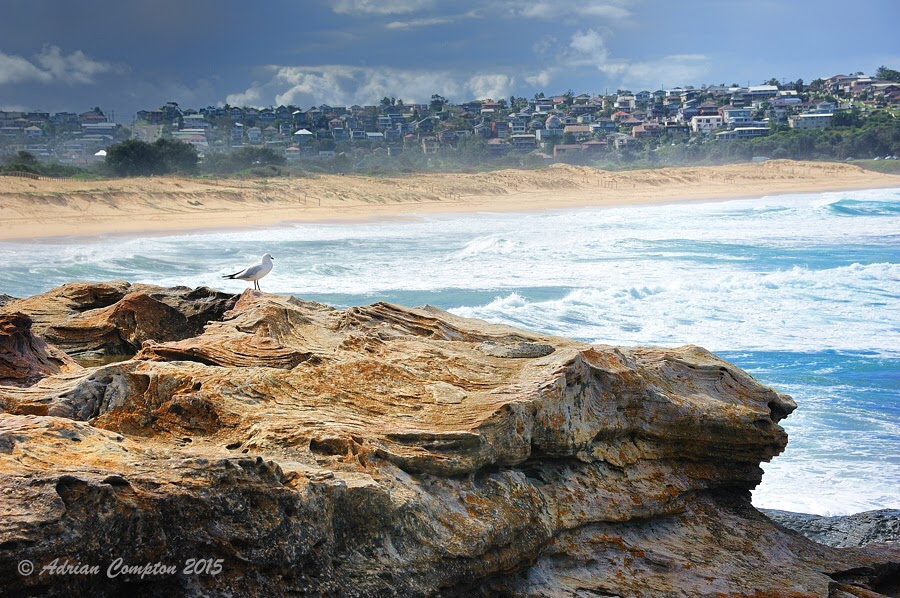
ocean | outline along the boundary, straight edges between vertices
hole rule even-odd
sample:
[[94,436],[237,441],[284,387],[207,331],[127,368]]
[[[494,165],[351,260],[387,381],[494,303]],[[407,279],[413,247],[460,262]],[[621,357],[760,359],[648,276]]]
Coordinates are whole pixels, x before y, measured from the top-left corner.
[[752,494],[756,507],[832,515],[882,508],[900,508],[900,189],[788,195],[721,202],[560,210],[525,213],[444,215],[354,223],[318,223],[228,232],[142,237],[100,237],[0,243],[0,293],[27,297],[69,281],[122,279],[164,285],[209,286],[238,293],[248,285],[220,276],[256,262],[265,251],[275,255],[275,271],[260,282],[263,290],[344,306],[386,301],[408,305],[432,304],[458,314],[592,342],[623,345],[702,345],[798,401],[798,409],[782,423],[790,438],[786,451],[764,467],[763,483]]

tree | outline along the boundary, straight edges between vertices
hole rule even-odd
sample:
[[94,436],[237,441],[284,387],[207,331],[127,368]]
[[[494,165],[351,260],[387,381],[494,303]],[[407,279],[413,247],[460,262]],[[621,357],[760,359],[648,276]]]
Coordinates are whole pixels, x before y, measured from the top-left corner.
[[438,94],[431,95],[430,109],[432,113],[441,112],[443,109],[444,104],[446,104],[446,99]]
[[236,151],[228,153],[218,153],[207,156],[204,162],[204,170],[215,173],[226,174],[248,170],[255,167],[276,166],[284,165],[285,157],[268,148],[244,147]]
[[155,153],[157,153],[162,173],[174,173],[176,172],[190,174],[196,172],[199,157],[196,149],[193,145],[179,141],[164,139],[159,139],[153,144]]
[[122,176],[148,176],[159,173],[159,155],[155,152],[152,144],[136,139],[131,139],[109,147],[105,161],[115,174]]
[[192,145],[174,140],[160,139],[152,144],[136,139],[130,139],[118,144],[114,144],[107,149],[106,163],[114,173],[120,176],[148,176],[160,174],[168,174],[177,172],[194,173],[199,159],[196,149]]
[[882,65],[877,69],[876,74],[876,79],[887,81],[896,82],[900,82],[900,71],[888,68]]
[[28,151],[20,150],[14,155],[7,158],[3,170],[15,172],[27,172],[38,173],[40,164],[36,156]]
[[850,110],[842,110],[835,113],[832,119],[832,125],[835,127],[855,127],[861,124],[860,108],[854,107]]

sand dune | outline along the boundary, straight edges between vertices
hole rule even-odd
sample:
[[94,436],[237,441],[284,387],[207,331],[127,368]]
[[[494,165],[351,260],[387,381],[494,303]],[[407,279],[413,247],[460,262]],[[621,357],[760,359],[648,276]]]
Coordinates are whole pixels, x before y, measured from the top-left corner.
[[73,235],[177,231],[193,229],[266,226],[282,222],[379,218],[442,212],[511,211],[587,206],[618,205],[748,197],[775,194],[900,186],[900,176],[870,172],[849,164],[780,161],[713,167],[693,167],[613,172],[559,164],[540,170],[506,170],[476,174],[422,174],[390,178],[326,175],[304,178],[211,181],[176,177],[120,179],[104,181],[38,180],[0,177],[0,240]]

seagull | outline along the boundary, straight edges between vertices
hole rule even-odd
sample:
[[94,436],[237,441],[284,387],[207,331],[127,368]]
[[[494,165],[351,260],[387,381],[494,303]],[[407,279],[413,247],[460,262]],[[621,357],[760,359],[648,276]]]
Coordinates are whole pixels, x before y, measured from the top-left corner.
[[228,279],[236,279],[240,280],[253,281],[255,290],[261,290],[257,281],[267,275],[273,269],[273,257],[267,252],[261,259],[260,263],[254,265],[230,275],[224,275],[223,278]]

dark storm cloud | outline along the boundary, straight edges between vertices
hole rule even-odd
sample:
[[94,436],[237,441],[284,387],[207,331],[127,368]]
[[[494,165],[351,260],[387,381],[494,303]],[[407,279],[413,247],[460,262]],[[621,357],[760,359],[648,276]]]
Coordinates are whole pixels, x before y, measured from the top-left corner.
[[594,93],[619,87],[654,88],[663,85],[760,82],[771,77],[809,79],[850,71],[872,71],[882,64],[900,68],[894,28],[900,20],[900,9],[893,0],[857,0],[848,22],[846,4],[824,0],[813,5],[762,0],[752,3],[725,3],[702,0],[674,3],[650,0],[497,0],[487,3],[470,0],[278,0],[253,4],[234,0],[155,0],[151,2],[100,0],[5,0],[0,8],[0,105],[74,111],[97,105],[117,112],[119,120],[127,123],[137,109],[157,107],[168,100],[195,107],[224,102],[266,105],[288,102],[371,103],[386,95],[424,102],[435,92],[452,99],[573,90]]

